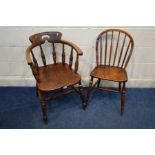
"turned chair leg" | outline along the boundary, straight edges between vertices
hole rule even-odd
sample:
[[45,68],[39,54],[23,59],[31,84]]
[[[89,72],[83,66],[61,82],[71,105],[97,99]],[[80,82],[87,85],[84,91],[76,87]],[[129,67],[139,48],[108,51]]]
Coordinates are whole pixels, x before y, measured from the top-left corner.
[[123,84],[121,87],[121,115],[122,117],[124,113],[125,101],[125,82],[121,83]]
[[119,90],[121,93],[121,82],[119,82]]
[[79,83],[79,89],[80,95],[82,102],[82,106],[84,110],[86,109],[86,105],[84,93],[83,87],[81,81]]
[[38,96],[38,87],[36,83],[36,96]]
[[46,124],[48,120],[47,112],[47,108],[45,100],[45,97],[42,91],[38,90],[39,99],[40,99],[41,108],[43,115],[43,120]]
[[88,102],[91,94],[93,82],[93,77],[91,77],[91,79],[89,83],[89,86],[86,99],[86,103],[88,106]]
[[97,79],[99,80],[97,86],[97,88],[99,88],[101,80],[102,79]]

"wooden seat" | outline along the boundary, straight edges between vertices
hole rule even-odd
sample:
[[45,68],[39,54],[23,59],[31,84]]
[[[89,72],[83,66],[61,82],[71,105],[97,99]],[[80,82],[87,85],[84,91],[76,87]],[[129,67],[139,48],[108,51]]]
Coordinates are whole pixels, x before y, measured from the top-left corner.
[[[30,65],[33,74],[36,80],[36,93],[39,97],[41,105],[41,109],[43,114],[43,118],[44,122],[47,122],[47,105],[46,101],[50,99],[53,99],[61,95],[63,95],[74,92],[78,93],[81,98],[82,102],[82,106],[84,110],[86,106],[85,101],[82,84],[81,83],[81,78],[77,71],[78,71],[79,61],[79,56],[83,54],[80,48],[71,42],[66,41],[61,39],[62,34],[59,32],[43,32],[41,33],[35,34],[29,37],[29,41],[30,40],[32,44],[27,48],[26,53],[26,58],[28,65]],[[60,89],[60,91],[59,95],[58,93],[54,96],[49,96],[50,91],[58,92]],[[76,84],[78,84],[78,88],[75,87]],[[48,61],[50,63],[47,63],[47,59]]]
[[101,79],[106,80],[118,82],[124,82],[122,81],[126,82],[128,79],[127,75],[126,70],[123,69],[119,67],[107,66],[102,65],[97,67],[91,72],[90,76],[92,76],[92,77]]
[[58,63],[56,64],[49,65],[45,67],[40,67],[39,69],[40,79],[40,83],[38,83],[38,88],[43,91],[49,91],[58,89],[62,88],[66,86],[74,85],[80,82],[81,78],[79,74],[74,72],[74,70],[70,69],[68,64],[64,64]]
[[[121,95],[121,115],[123,115],[125,102],[125,85],[128,80],[127,71],[126,73],[126,68],[131,57],[134,46],[134,42],[132,36],[128,33],[125,31],[118,29],[109,29],[104,31],[99,34],[96,40],[96,66],[90,74],[91,78],[87,95],[87,104],[88,106],[88,101],[90,97],[90,94],[96,85],[98,89],[111,91],[114,92],[119,92]],[[100,84],[101,80],[106,80],[116,82],[118,82],[119,89],[111,89],[100,87]],[[93,79],[97,77],[97,81],[93,84]]]

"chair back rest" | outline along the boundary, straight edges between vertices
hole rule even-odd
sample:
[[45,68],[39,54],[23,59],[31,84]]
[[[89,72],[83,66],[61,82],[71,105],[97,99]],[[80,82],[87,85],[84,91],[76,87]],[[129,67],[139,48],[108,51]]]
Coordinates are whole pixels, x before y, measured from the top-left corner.
[[41,44],[45,42],[45,41],[52,42],[56,42],[61,40],[62,33],[60,32],[41,32],[43,33],[38,33],[33,35],[29,37],[29,41],[30,40],[32,44]]
[[134,42],[132,36],[128,33],[122,30],[118,29],[108,29],[108,30],[101,32],[97,38],[96,43],[96,60],[97,66],[102,65],[112,66],[124,68],[124,70],[127,66],[133,51],[134,46]]
[[[31,50],[30,48],[31,52],[32,59],[36,67],[38,68],[42,66],[46,67],[47,65],[48,64],[53,64],[60,63],[65,64],[65,63],[69,64],[69,67],[72,68],[77,72],[79,63],[78,62],[78,55],[79,55],[76,48],[71,43],[64,40],[61,40],[62,34],[61,32],[44,32],[36,34],[35,34],[29,37],[30,42],[31,40],[32,45],[34,45],[32,49]],[[47,63],[47,59],[48,61],[49,63]],[[74,63],[75,65],[72,64]],[[74,58],[75,56],[75,60]]]

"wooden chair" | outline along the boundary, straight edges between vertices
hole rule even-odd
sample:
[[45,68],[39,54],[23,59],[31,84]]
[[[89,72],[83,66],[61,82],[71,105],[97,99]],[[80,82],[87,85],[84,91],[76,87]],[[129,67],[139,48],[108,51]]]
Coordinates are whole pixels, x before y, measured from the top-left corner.
[[[123,115],[125,102],[125,85],[128,80],[127,71],[126,73],[126,68],[130,59],[134,47],[134,43],[133,39],[130,34],[122,30],[118,29],[108,29],[108,30],[101,32],[97,38],[96,43],[96,66],[90,74],[91,78],[89,85],[89,87],[87,97],[87,105],[91,92],[96,85],[98,89],[111,91],[114,92],[119,92],[121,95],[121,115]],[[116,82],[118,82],[119,89],[114,89],[100,87],[100,81],[102,80],[106,80]],[[98,80],[93,84],[93,79],[95,78]]]
[[[42,113],[43,113],[43,119],[46,123],[48,119],[47,114],[47,108],[46,101],[68,93],[77,92],[80,96],[82,100],[82,105],[84,109],[85,107],[85,101],[83,92],[83,88],[81,82],[81,78],[79,74],[77,73],[79,64],[79,56],[83,54],[79,47],[72,43],[61,39],[62,34],[59,32],[45,32],[41,33],[35,34],[29,37],[29,41],[30,40],[32,44],[27,48],[26,53],[26,58],[28,65],[30,65],[33,74],[36,80],[36,93],[40,100]],[[49,97],[49,92],[56,94],[54,96],[50,94],[50,96]],[[47,65],[47,58],[49,59],[49,63]],[[75,87],[76,84],[78,84],[78,87]],[[39,58],[40,56],[40,62],[39,60],[38,56]],[[47,57],[47,53],[49,54]],[[68,62],[67,60],[68,57]]]

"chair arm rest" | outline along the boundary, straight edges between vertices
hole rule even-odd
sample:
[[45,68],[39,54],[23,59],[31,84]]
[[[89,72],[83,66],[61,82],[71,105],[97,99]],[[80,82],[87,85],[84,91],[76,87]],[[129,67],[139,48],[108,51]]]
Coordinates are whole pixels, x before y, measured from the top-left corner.
[[60,42],[68,45],[74,48],[78,55],[83,55],[83,53],[81,49],[76,45],[73,43],[65,40],[61,40]]

